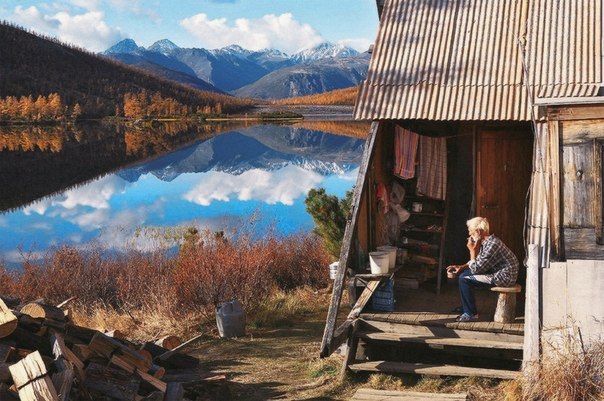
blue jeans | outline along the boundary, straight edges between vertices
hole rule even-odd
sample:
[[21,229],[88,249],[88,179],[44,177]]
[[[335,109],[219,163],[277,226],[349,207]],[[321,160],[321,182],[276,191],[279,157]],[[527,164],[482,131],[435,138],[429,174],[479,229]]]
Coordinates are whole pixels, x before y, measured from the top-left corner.
[[459,275],[459,289],[463,312],[472,315],[472,316],[478,314],[474,293],[474,288],[490,288],[495,286],[490,275],[474,275],[468,268]]

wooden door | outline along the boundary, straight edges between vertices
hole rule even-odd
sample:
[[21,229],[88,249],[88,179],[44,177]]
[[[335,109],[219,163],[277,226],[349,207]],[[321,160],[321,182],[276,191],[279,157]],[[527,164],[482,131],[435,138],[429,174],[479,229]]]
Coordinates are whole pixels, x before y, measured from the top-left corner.
[[498,130],[483,130],[478,136],[477,178],[476,191],[476,215],[485,217],[489,220],[491,232],[498,236],[517,256],[521,265],[525,255],[523,234],[525,222],[525,211],[532,170],[533,136],[531,130],[496,129]]

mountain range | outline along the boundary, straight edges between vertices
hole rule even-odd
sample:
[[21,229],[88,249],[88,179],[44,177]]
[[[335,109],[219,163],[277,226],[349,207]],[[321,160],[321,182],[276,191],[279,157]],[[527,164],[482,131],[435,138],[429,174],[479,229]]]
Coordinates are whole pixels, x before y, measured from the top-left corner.
[[313,94],[358,85],[366,76],[370,57],[368,53],[360,53],[350,47],[329,43],[322,43],[312,48],[290,55],[275,49],[266,49],[255,51],[248,50],[236,45],[211,50],[200,48],[182,48],[167,39],[160,40],[146,48],[139,46],[131,39],[125,39],[106,50],[102,55],[139,68],[198,89],[229,93],[237,96],[270,99],[276,99]]
[[122,178],[131,182],[137,181],[140,176],[150,172],[161,180],[170,181],[185,173],[195,173],[211,171],[220,171],[238,175],[251,169],[259,169],[270,171],[293,165],[324,175],[341,174],[352,170],[359,165],[362,155],[365,141],[361,139],[332,135],[304,128],[276,126],[258,126],[239,131],[222,134],[186,147],[146,163],[126,169],[119,173]]

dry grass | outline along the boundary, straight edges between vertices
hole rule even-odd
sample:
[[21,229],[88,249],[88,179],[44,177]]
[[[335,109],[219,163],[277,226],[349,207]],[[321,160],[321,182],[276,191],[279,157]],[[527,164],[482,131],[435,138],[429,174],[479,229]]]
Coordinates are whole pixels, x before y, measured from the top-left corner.
[[281,238],[270,236],[260,239],[241,234],[229,236],[191,230],[175,256],[160,246],[150,253],[133,250],[117,256],[109,256],[92,243],[86,248],[59,247],[42,256],[24,255],[22,271],[9,271],[0,266],[0,278],[2,295],[12,296],[25,301],[41,298],[52,304],[74,296],[78,297],[76,308],[78,319],[89,326],[101,329],[119,329],[133,337],[148,338],[166,329],[183,334],[199,331],[199,324],[213,320],[215,307],[221,303],[234,299],[240,300],[249,316],[264,308],[270,308],[269,298],[273,297],[272,314],[279,308],[285,315],[298,313],[303,303],[313,304],[300,293],[293,297],[285,295],[302,287],[323,288],[328,285],[328,266],[330,259],[318,238],[312,235],[293,235]]
[[604,341],[594,341],[589,344],[583,344],[581,333],[577,328],[573,332],[564,334],[554,343],[546,344],[550,349],[546,352],[541,365],[530,375],[526,375],[522,384],[525,400],[552,401],[592,401],[604,399]]

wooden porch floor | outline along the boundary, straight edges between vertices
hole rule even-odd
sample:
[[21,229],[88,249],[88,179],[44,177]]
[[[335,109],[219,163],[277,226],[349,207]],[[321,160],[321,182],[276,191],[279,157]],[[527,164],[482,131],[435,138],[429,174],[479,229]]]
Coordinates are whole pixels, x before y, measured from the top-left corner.
[[435,283],[426,282],[417,289],[410,289],[398,287],[395,276],[395,312],[387,312],[371,311],[371,301],[360,317],[365,320],[448,328],[451,329],[523,335],[524,329],[524,292],[517,295],[516,316],[514,323],[497,323],[493,321],[493,317],[497,301],[497,294],[487,289],[480,289],[475,291],[476,300],[480,317],[478,321],[468,322],[456,322],[455,318],[460,314],[451,311],[460,304],[459,295],[456,280],[451,280],[443,284],[439,295],[436,294]]

